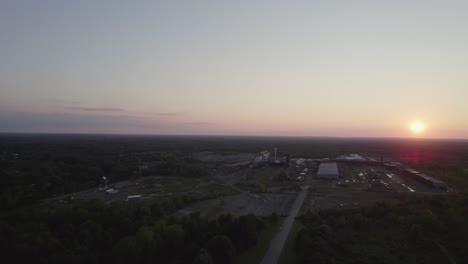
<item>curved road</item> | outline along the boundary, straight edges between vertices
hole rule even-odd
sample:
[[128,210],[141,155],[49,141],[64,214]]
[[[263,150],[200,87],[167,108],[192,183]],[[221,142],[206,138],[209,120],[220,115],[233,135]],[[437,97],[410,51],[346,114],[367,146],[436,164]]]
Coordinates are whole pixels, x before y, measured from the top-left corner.
[[308,175],[306,185],[303,186],[293,205],[289,214],[284,221],[282,226],[280,230],[272,240],[269,248],[263,258],[260,264],[276,264],[281,253],[287,238],[291,230],[294,223],[294,220],[301,208],[307,194],[309,188],[309,184],[312,176]]

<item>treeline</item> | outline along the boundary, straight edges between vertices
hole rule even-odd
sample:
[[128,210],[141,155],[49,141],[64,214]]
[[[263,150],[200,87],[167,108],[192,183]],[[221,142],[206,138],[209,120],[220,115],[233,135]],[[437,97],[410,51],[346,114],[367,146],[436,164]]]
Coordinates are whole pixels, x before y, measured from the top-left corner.
[[304,215],[300,221],[303,226],[295,239],[294,248],[297,263],[460,263],[468,263],[468,224],[466,220],[468,216],[468,195],[439,196],[409,200],[405,200],[398,204],[379,203],[369,208],[346,210],[331,210],[315,213],[309,212]]
[[207,172],[203,165],[192,161],[180,153],[168,152],[149,169],[144,171],[138,171],[138,165],[141,165],[140,156],[128,152],[135,147],[122,142],[76,141],[66,140],[62,142],[30,143],[0,143],[0,210],[6,210],[30,204],[41,199],[97,187],[100,183],[102,176],[106,176],[110,182],[125,180],[135,177],[151,175],[195,177],[203,176]]
[[205,165],[195,162],[187,160],[181,160],[173,159],[171,160],[166,160],[160,161],[157,165],[153,166],[148,169],[143,171],[142,174],[144,176],[158,175],[171,176],[194,177],[200,177],[206,175],[208,171]]
[[41,150],[34,148],[22,151],[16,158],[5,158],[0,161],[0,209],[9,209],[29,204],[39,199],[74,192],[93,187],[97,187],[103,175],[114,181],[131,178],[137,167],[137,161],[130,158],[121,158],[117,155],[105,152],[96,152],[96,150],[89,146],[81,148],[72,144],[60,147],[48,146]]
[[0,258],[5,263],[164,263],[231,263],[235,256],[256,245],[259,233],[270,220],[260,218],[250,215],[235,218],[229,215],[224,215],[212,220],[200,218],[197,213],[180,220],[168,216],[175,209],[171,200],[155,202],[141,202],[129,204],[120,203],[106,204],[96,201],[66,203],[66,204],[50,203],[27,207],[4,213],[0,216]]

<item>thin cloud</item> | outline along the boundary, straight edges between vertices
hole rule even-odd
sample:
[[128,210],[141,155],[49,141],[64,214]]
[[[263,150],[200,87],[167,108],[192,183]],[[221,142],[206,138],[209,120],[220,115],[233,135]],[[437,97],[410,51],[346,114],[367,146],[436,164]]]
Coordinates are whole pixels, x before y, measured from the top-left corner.
[[160,116],[178,116],[182,114],[179,112],[162,112],[157,114]]
[[0,113],[0,132],[126,132],[131,132],[135,130],[142,130],[150,132],[162,132],[173,127],[165,122],[146,122],[136,117],[124,115],[108,115],[97,113],[68,113],[46,112],[42,113],[24,112],[8,112],[6,113]]
[[184,124],[191,125],[201,126],[210,125],[215,125],[215,123],[207,122],[187,122]]
[[45,99],[45,101],[54,105],[77,105],[82,104],[79,101],[63,99],[53,98],[48,98],[50,99]]
[[125,115],[127,114],[110,115],[100,112],[78,112],[74,113],[54,112],[0,112],[0,132],[8,133],[23,132],[39,132],[44,133],[49,132],[60,133],[64,132],[69,133],[117,133],[130,134],[134,133],[138,134],[142,133],[149,134],[208,134],[213,127],[214,123],[200,121],[188,122],[173,122],[169,120],[154,120],[143,117]]
[[76,111],[93,112],[120,112],[124,111],[123,109],[119,108],[101,107],[96,108],[92,107],[65,107],[65,109],[70,110]]

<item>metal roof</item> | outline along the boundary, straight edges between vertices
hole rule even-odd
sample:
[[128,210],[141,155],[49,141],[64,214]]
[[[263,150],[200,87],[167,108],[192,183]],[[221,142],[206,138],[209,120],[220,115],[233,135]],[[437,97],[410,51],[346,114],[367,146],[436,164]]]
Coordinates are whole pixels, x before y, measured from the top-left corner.
[[405,168],[406,172],[413,174],[420,174],[421,172],[411,169],[407,168]]
[[319,167],[317,175],[325,174],[334,174],[338,175],[338,170],[337,163],[335,162],[322,162]]
[[420,176],[418,177],[424,178],[424,179],[433,183],[445,184],[445,182],[422,173],[416,175]]

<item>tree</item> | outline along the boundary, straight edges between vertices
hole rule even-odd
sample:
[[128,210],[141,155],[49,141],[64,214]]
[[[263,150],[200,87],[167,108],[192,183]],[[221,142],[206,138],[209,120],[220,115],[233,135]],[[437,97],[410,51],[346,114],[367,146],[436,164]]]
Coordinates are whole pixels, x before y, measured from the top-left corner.
[[136,239],[133,236],[129,236],[123,239],[122,239],[117,243],[113,249],[113,254],[114,258],[117,263],[137,263],[141,254],[141,249],[138,247]]
[[199,253],[195,259],[192,264],[212,264],[213,262],[213,260],[209,252],[205,249],[201,249]]
[[225,263],[227,264],[232,263],[232,260],[235,253],[235,249],[229,237],[222,235],[218,235],[214,237],[207,243],[207,248],[208,248],[214,261],[214,263]]

